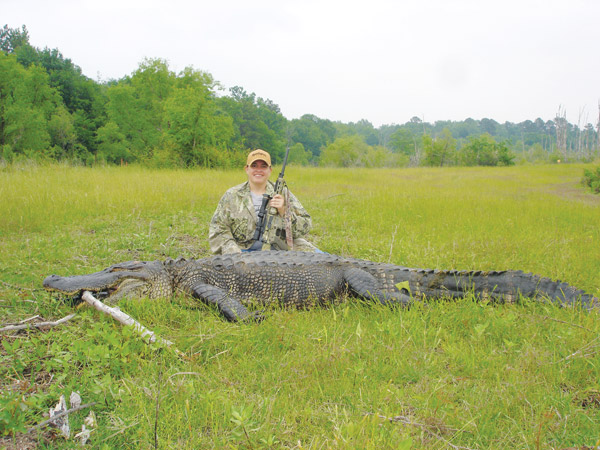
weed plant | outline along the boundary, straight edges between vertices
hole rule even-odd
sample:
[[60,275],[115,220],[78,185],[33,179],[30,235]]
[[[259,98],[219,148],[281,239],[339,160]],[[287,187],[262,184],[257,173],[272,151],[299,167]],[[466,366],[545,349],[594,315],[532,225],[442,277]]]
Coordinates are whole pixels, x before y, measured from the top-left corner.
[[[77,311],[77,317],[64,325],[44,331],[30,330],[0,335],[0,448],[14,448],[26,438],[43,448],[81,448],[44,428],[24,435],[62,395],[78,390],[84,402],[93,402],[98,421],[87,447],[101,449],[199,449],[203,448],[280,449],[420,449],[591,448],[600,444],[600,323],[597,313],[522,300],[513,305],[490,305],[467,298],[456,302],[434,301],[407,309],[390,309],[350,299],[337,305],[301,311],[270,307],[262,324],[229,324],[213,309],[185,298],[124,300],[118,306],[149,328],[175,343],[185,356],[142,343],[132,332],[87,307],[79,308],[40,289],[42,279],[52,273],[63,275],[90,273],[120,261],[208,256],[207,226],[222,192],[245,179],[242,171],[152,170],[133,167],[89,168],[55,165],[47,167],[10,166],[0,169],[0,323],[55,320]],[[368,170],[289,168],[286,176],[289,186],[313,216],[312,240],[326,252],[414,267],[450,269],[519,269],[561,279],[600,297],[600,199],[578,184],[583,165],[529,167]],[[73,429],[79,428],[88,410],[70,415]]]

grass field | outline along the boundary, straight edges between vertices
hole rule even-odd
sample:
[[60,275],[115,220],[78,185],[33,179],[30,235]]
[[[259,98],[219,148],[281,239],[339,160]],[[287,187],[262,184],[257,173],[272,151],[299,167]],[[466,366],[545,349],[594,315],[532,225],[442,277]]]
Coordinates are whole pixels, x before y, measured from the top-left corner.
[[[306,311],[272,309],[262,324],[237,325],[224,322],[214,310],[182,298],[122,302],[119,307],[184,351],[186,358],[143,344],[124,328],[92,310],[80,307],[74,320],[46,331],[7,332],[0,335],[0,436],[0,449],[37,444],[39,448],[81,448],[75,441],[58,437],[44,428],[24,436],[20,432],[44,420],[43,414],[64,394],[79,391],[84,403],[93,402],[97,421],[88,448],[173,449],[233,448],[262,449],[392,448],[397,449],[543,449],[592,448],[600,445],[600,324],[598,314],[525,301],[515,305],[492,306],[467,299],[457,302],[433,302],[406,310],[393,310],[357,302]],[[584,165],[481,168],[358,170],[287,168],[287,184],[313,216],[312,240],[326,252],[413,267],[449,269],[518,269],[560,279],[600,297],[600,198],[579,187]],[[134,167],[82,168],[55,165],[49,167],[25,166],[0,168],[0,324],[56,320],[73,312],[73,307],[40,289],[43,278],[52,273],[63,275],[90,273],[120,261],[208,256],[207,225],[221,195],[227,188],[244,180],[244,172],[148,170]],[[71,414],[72,427],[79,428],[90,409]]]

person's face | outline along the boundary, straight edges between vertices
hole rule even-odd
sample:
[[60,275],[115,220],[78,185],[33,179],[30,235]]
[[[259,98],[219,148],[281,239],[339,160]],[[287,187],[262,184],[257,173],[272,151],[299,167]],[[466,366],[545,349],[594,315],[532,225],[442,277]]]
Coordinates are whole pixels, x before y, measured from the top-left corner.
[[266,162],[261,160],[258,160],[253,162],[250,166],[246,166],[245,170],[248,176],[249,181],[253,183],[258,184],[266,183],[271,173],[272,169]]

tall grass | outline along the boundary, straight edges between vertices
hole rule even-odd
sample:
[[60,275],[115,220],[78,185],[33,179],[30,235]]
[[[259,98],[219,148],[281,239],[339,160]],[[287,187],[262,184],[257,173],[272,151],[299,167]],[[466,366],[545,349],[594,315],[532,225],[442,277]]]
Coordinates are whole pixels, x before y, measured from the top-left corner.
[[[523,301],[516,305],[494,306],[465,300],[454,303],[434,302],[407,310],[394,310],[349,300],[341,305],[305,311],[270,309],[263,324],[234,325],[223,321],[212,308],[179,299],[122,301],[121,308],[186,352],[186,359],[143,345],[128,331],[84,307],[72,323],[49,331],[3,336],[0,351],[0,433],[13,433],[42,420],[42,415],[61,395],[78,389],[85,401],[97,401],[98,426],[92,435],[91,448],[154,448],[155,439],[159,448],[415,448],[580,448],[600,445],[600,322],[597,314]],[[312,240],[326,252],[416,267],[468,269],[519,269],[558,278],[600,296],[600,199],[578,185],[584,165],[536,167],[369,170],[288,168],[286,178],[291,189],[313,216]],[[158,171],[134,167],[92,168],[56,167],[5,167],[0,174],[0,322],[17,322],[36,315],[48,320],[68,315],[73,307],[37,289],[47,274],[82,274],[125,260],[208,255],[207,224],[224,189],[245,180],[243,171]],[[75,444],[42,433],[33,436],[43,448],[75,448]],[[74,426],[80,426],[83,415],[73,417]]]

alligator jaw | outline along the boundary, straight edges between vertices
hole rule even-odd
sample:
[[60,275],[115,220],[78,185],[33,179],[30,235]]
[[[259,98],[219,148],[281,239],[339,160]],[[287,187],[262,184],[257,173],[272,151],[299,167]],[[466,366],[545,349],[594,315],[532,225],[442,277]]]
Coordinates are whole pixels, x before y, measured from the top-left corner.
[[155,262],[148,262],[131,261],[115,265],[95,273],[84,275],[62,277],[55,275],[48,276],[42,284],[46,290],[77,298],[80,298],[84,291],[89,291],[102,298],[116,300],[131,294],[143,295],[151,285],[151,278],[157,274],[164,271],[162,264]]
[[79,300],[85,290],[91,292],[98,298],[108,299],[112,302],[116,301],[134,292],[142,292],[147,285],[147,281],[137,278],[132,278],[121,272],[113,276],[105,277],[100,284],[97,274],[67,277],[61,277],[56,275],[52,275],[46,278],[43,283],[44,288],[49,291],[54,292]]

